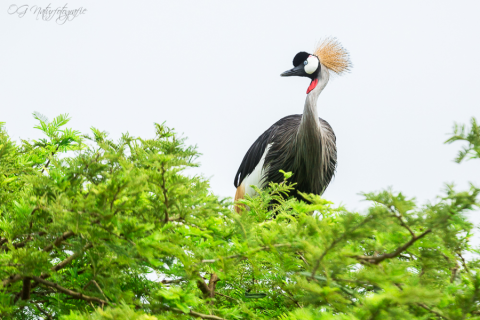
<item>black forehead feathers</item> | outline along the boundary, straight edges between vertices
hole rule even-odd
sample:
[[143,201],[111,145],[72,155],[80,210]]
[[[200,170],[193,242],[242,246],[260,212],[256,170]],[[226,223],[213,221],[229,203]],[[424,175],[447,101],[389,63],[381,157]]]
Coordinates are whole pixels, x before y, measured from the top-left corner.
[[301,52],[297,53],[293,60],[293,64],[295,68],[296,67],[304,62],[311,54],[310,54],[306,52]]

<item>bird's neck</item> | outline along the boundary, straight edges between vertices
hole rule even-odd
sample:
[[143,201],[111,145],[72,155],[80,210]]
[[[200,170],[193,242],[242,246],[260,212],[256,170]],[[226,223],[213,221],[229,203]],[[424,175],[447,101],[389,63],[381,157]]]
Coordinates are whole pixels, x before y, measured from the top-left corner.
[[297,137],[302,140],[306,139],[309,140],[312,138],[317,140],[321,129],[318,115],[317,106],[317,101],[320,94],[323,90],[327,84],[329,79],[329,74],[327,69],[322,66],[321,71],[318,76],[318,84],[311,92],[307,94],[303,113],[301,121],[299,128]]
[[[328,82],[328,71],[323,65],[318,77],[318,82],[315,88],[307,95],[303,113],[298,131],[296,137],[294,147],[292,150],[295,154],[295,160],[293,166],[294,175],[297,171],[297,182],[299,185],[310,184],[312,189],[310,190],[316,190],[317,183],[324,178],[323,170],[321,170],[323,161],[323,139],[322,128],[319,119],[317,109],[317,100],[320,94]],[[317,190],[319,192],[322,190]]]

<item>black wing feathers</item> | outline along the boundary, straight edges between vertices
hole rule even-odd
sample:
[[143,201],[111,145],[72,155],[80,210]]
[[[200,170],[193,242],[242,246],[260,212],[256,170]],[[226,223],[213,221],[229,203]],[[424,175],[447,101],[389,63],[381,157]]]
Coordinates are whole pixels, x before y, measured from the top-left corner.
[[263,155],[268,144],[271,143],[278,129],[282,127],[289,122],[301,119],[301,115],[291,115],[283,118],[279,120],[275,123],[260,136],[253,144],[247,152],[235,176],[234,182],[234,186],[237,188],[248,175],[251,174],[260,161]]
[[268,144],[269,139],[275,125],[275,124],[267,130],[254,142],[245,155],[239,168],[235,176],[234,182],[234,186],[237,188],[241,183],[246,176],[252,173],[255,168],[260,161],[266,148]]

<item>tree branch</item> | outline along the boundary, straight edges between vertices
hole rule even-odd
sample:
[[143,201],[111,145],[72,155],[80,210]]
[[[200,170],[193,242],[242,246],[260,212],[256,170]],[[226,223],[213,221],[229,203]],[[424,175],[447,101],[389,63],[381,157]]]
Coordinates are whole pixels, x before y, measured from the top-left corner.
[[[72,260],[85,251],[93,246],[92,244],[88,244],[84,246],[82,251],[80,252],[75,253],[65,259],[56,265],[51,268],[51,270],[56,272],[57,271],[63,268],[69,264]],[[42,273],[40,277],[43,279],[46,279],[50,277],[50,274],[46,273]],[[38,286],[38,282],[35,281],[30,288],[33,289]],[[90,283],[90,282],[82,289],[86,290],[85,289]]]
[[216,284],[220,279],[216,273],[213,273],[210,278],[208,286],[210,293],[210,297],[213,298],[215,294]]
[[[48,234],[45,232],[41,231],[41,232],[30,234],[26,237],[24,241],[11,244],[16,249],[25,247],[26,243],[32,240],[33,239],[32,236],[37,234],[38,236],[42,236]],[[7,252],[9,251],[9,249],[7,245],[3,245],[0,247],[0,251]],[[1,242],[0,245],[3,243],[8,243],[8,239],[5,238],[4,241]],[[17,237],[12,240],[15,240],[21,238],[21,236],[17,236]]]
[[[65,240],[70,237],[74,235],[74,232],[68,231],[64,233],[63,232],[62,236],[56,239],[53,244],[51,244],[44,248],[43,251],[47,252],[53,249],[54,246],[58,246]],[[52,267],[52,271],[57,271],[64,267],[71,262],[74,258],[78,256],[79,253],[76,253],[61,262],[56,266]],[[15,275],[11,275],[9,278],[2,280],[3,287],[15,282],[22,280],[23,276],[17,274]],[[87,244],[84,248],[85,250],[91,247],[91,244]],[[48,275],[42,275],[43,278],[47,278],[50,276]],[[31,287],[31,288],[36,286],[35,282]]]
[[83,248],[81,252],[77,252],[71,255],[50,269],[53,271],[57,271],[63,268],[67,265],[74,259],[88,249],[93,247],[93,245],[89,243],[83,247]]
[[160,282],[163,284],[165,284],[178,283],[182,281],[185,281],[185,279],[181,278],[179,279],[175,279],[169,280],[165,279]]
[[69,238],[75,235],[72,231],[69,231],[65,232],[58,238],[54,241],[54,243],[49,245],[43,249],[44,252],[48,252],[52,250],[54,246],[57,247],[64,241]]
[[398,215],[393,211],[389,209],[392,213],[394,217],[396,217],[399,221],[401,226],[402,226],[408,230],[412,237],[415,237],[415,235],[413,231],[411,229],[403,220],[401,215]]
[[46,286],[54,288],[61,292],[70,296],[77,299],[84,300],[90,302],[96,302],[103,305],[108,304],[109,304],[107,301],[94,297],[87,296],[81,293],[79,293],[63,287],[55,283],[45,280],[40,277],[32,276],[31,278],[37,282],[38,282]]
[[216,273],[212,273],[208,284],[202,279],[197,280],[197,287],[201,290],[203,294],[205,299],[209,298],[213,298],[215,295],[216,283],[220,280]]
[[209,287],[206,282],[202,279],[198,279],[200,280],[197,280],[197,286],[202,292],[205,298],[211,297],[210,296],[210,291]]
[[414,236],[406,243],[394,251],[393,252],[377,256],[351,256],[351,257],[368,262],[373,264],[377,264],[385,260],[385,259],[394,258],[398,256],[404,251],[406,250],[418,240],[422,238],[431,232],[432,232],[432,229],[429,229],[424,232],[418,236]]
[[2,284],[4,288],[5,287],[10,284],[22,280],[23,277],[22,276],[17,274],[18,275],[12,275],[8,278],[4,280],[2,280]]
[[30,298],[31,282],[31,278],[27,277],[23,279],[23,286],[22,290],[21,295],[22,300],[29,300]]
[[163,163],[162,165],[162,184],[161,188],[164,196],[164,201],[166,209],[165,210],[165,215],[164,222],[167,223],[168,223],[169,219],[169,211],[168,213],[169,204],[167,194],[167,190],[165,186],[165,169]]
[[329,247],[327,247],[320,257],[317,260],[313,269],[312,268],[312,273],[311,278],[314,278],[315,274],[319,267],[321,262],[328,252],[337,244],[345,238],[346,238],[347,234],[350,234],[373,218],[373,215],[370,215],[370,216],[366,218],[360,223],[356,226],[350,230],[346,230],[342,235],[334,240]]

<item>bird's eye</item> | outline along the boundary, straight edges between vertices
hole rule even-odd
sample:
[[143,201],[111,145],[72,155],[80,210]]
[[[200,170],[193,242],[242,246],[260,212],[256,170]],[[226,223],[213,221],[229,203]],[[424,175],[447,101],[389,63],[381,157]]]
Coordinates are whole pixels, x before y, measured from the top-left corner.
[[306,59],[304,62],[304,65],[307,65],[308,63],[308,61]]
[[305,64],[304,69],[307,74],[313,74],[318,69],[319,65],[319,61],[317,57],[311,56],[307,58],[304,63]]

